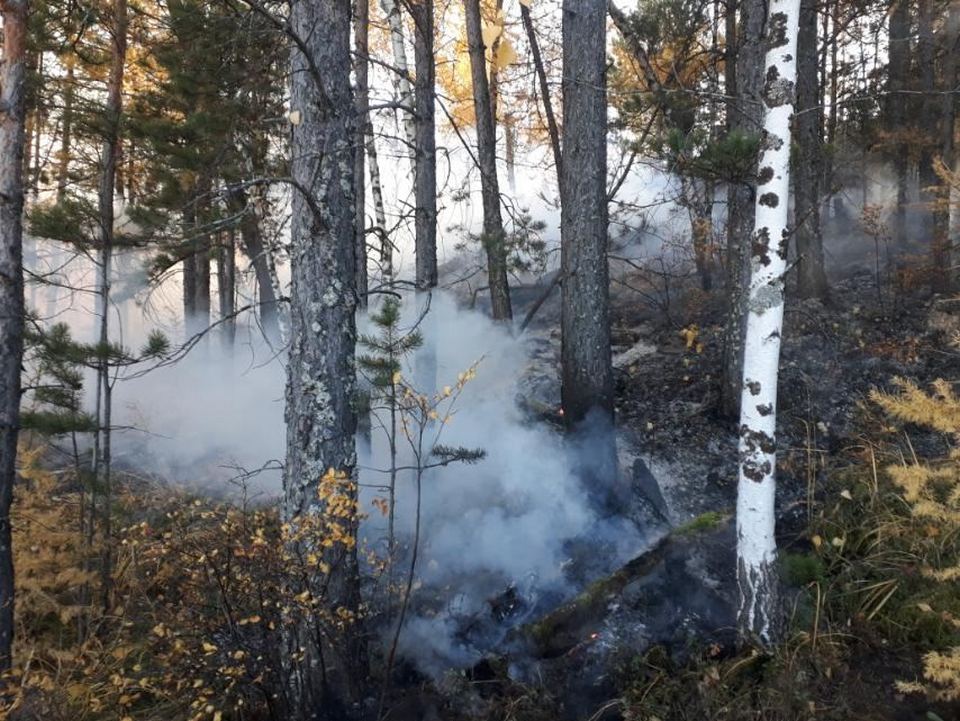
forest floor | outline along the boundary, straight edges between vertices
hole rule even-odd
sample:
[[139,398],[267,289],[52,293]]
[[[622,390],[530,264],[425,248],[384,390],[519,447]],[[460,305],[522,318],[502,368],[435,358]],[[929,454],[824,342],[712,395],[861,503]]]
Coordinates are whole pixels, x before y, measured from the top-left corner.
[[[960,535],[915,521],[883,469],[896,463],[944,458],[952,449],[950,435],[892,422],[869,397],[872,389],[893,389],[899,376],[925,387],[939,377],[956,382],[960,304],[917,287],[896,293],[887,285],[880,294],[869,270],[833,277],[829,304],[787,298],[779,403],[778,528],[788,621],[783,643],[767,653],[736,646],[733,528],[736,480],[734,422],[718,413],[723,310],[720,290],[708,295],[690,287],[671,289],[669,307],[656,287],[636,294],[650,278],[621,272],[612,298],[618,441],[622,473],[631,491],[626,513],[646,535],[650,547],[618,569],[579,586],[580,593],[511,629],[502,644],[472,667],[429,679],[404,662],[396,666],[382,721],[748,721],[949,721],[960,718],[960,706],[934,694],[908,693],[896,684],[921,679],[926,654],[960,646],[960,599],[955,582],[933,582],[920,571],[924,552],[960,558]],[[262,700],[278,665],[265,642],[281,621],[278,608],[263,604],[263,592],[283,577],[276,510],[250,510],[128,479],[119,484],[115,602],[80,646],[73,639],[92,579],[92,551],[73,530],[84,496],[51,473],[27,466],[31,474],[17,498],[20,645],[27,650],[29,676],[16,718],[47,721],[271,718]],[[559,424],[559,298],[555,292],[525,334],[531,356],[518,398],[534,423]],[[518,289],[518,317],[540,290]],[[524,603],[507,589],[490,607]],[[595,547],[580,552],[580,563],[599,565]]]
[[[626,289],[613,293],[613,351],[617,377],[617,418],[621,460],[633,465],[634,493],[662,509],[673,529],[659,544],[609,578],[591,585],[577,598],[521,631],[520,653],[536,659],[525,666],[509,655],[480,664],[443,693],[439,707],[472,718],[669,719],[808,719],[947,720],[960,717],[958,704],[897,690],[897,682],[918,679],[927,652],[958,644],[955,624],[919,618],[915,607],[930,608],[922,599],[939,591],[911,584],[891,585],[891,574],[915,571],[878,563],[867,543],[842,545],[852,538],[870,538],[887,519],[877,509],[893,496],[882,466],[906,457],[941,458],[950,451],[948,436],[890,424],[868,396],[873,389],[892,389],[895,378],[908,378],[924,388],[937,378],[956,380],[955,334],[960,330],[960,302],[918,288],[895,291],[866,269],[833,278],[829,303],[789,299],[786,310],[778,418],[778,528],[790,619],[785,643],[769,655],[735,648],[735,610],[733,513],[737,480],[735,423],[719,413],[718,370],[721,366],[723,310],[719,292],[676,291],[668,314]],[[530,387],[540,409],[558,406],[558,388],[546,377],[559,359],[558,301],[553,297],[529,329],[535,359]],[[619,287],[641,286],[648,278],[626,272]],[[894,589],[879,599],[877,589]]]

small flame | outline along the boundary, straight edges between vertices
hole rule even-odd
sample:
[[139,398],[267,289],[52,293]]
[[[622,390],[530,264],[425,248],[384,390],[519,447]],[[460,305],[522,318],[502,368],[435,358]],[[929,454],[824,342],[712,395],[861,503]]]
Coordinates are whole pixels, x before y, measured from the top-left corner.
[[558,409],[558,415],[561,417],[565,416],[564,415],[564,411],[562,407]]
[[590,634],[590,640],[595,640],[600,637],[599,636],[600,634],[596,632]]

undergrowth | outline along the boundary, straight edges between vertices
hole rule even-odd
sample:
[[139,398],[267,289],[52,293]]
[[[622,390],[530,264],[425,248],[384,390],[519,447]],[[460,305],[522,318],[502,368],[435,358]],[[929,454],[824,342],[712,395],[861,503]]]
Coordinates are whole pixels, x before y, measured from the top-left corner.
[[[858,410],[862,437],[832,459],[817,492],[807,527],[780,558],[785,586],[792,588],[787,639],[771,651],[706,649],[690,662],[678,666],[660,649],[653,649],[622,669],[622,712],[630,721],[743,720],[777,721],[918,718],[934,720],[960,718],[960,595],[960,454],[956,444],[960,430],[960,403],[947,382],[937,381],[928,392],[906,381],[897,381],[895,393],[875,392]],[[918,446],[928,451],[949,447],[948,453],[923,459]]]

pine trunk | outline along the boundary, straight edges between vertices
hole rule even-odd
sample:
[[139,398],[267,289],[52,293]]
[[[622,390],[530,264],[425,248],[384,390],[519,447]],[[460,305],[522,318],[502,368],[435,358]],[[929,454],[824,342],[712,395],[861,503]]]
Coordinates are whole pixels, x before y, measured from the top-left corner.
[[573,427],[590,418],[591,427],[600,433],[594,472],[595,480],[604,487],[596,489],[606,498],[616,475],[616,453],[613,435],[614,387],[612,374],[607,246],[607,194],[606,185],[607,133],[606,87],[606,3],[602,0],[563,0],[563,112],[565,141],[563,145],[561,195],[562,346],[561,351],[562,373],[561,398],[565,421]]
[[[324,512],[324,500],[318,496],[321,479],[330,468],[346,475],[338,493],[346,495],[347,503],[356,503],[355,397],[356,279],[354,169],[357,118],[350,86],[350,0],[293,0],[290,17],[293,32],[304,39],[304,51],[294,50],[291,56],[291,109],[300,113],[302,121],[292,127],[291,172],[297,191],[293,194],[291,226],[291,325],[286,390],[287,451],[284,472],[283,518],[294,527],[305,516]],[[330,627],[318,634],[316,624],[335,617],[341,609],[354,614],[359,611],[359,572],[355,545],[337,543],[323,553],[332,570],[303,579],[303,589],[322,604],[315,618],[301,618],[287,631],[290,653],[286,661],[288,706],[284,718],[296,721],[349,718],[357,714],[358,686],[363,677],[363,635],[355,629]],[[344,520],[346,534],[356,539],[356,516]],[[300,579],[292,579],[296,591],[301,591]]]
[[[727,187],[727,246],[726,253],[728,305],[724,331],[723,365],[721,376],[721,411],[726,418],[739,418],[742,381],[743,341],[749,271],[749,239],[753,231],[754,217],[754,198],[756,191],[756,165],[752,162],[745,177],[737,179]],[[734,100],[728,108],[728,123],[732,132],[753,136],[758,135],[761,128],[760,97],[762,85],[763,63],[762,33],[765,20],[765,0],[739,0],[740,20],[736,44]]]
[[560,141],[560,134],[554,111],[548,82],[536,34],[528,4],[520,3],[521,16],[530,48],[539,85],[541,98],[547,123],[557,176],[559,183],[562,176],[561,169],[561,164],[562,155]]
[[906,212],[908,201],[908,179],[909,149],[906,138],[907,133],[905,108],[907,101],[906,93],[911,53],[910,26],[910,0],[894,0],[889,22],[889,94],[887,100],[886,115],[889,123],[888,131],[893,141],[894,168],[897,180],[897,196],[891,228],[894,242],[902,245],[906,240]]
[[110,376],[111,367],[106,352],[110,339],[110,303],[114,242],[114,207],[117,165],[120,149],[120,124],[127,38],[127,0],[114,0],[111,57],[111,63],[107,82],[106,129],[102,148],[99,190],[100,249],[99,272],[100,320],[99,343],[101,357],[98,368],[98,387],[101,393],[99,426],[100,440],[100,456],[97,460],[97,484],[102,494],[102,508],[101,531],[103,538],[101,565],[101,601],[104,609],[109,607],[112,582],[112,488],[111,464],[112,382]]
[[279,341],[278,303],[267,255],[268,252],[263,242],[259,215],[254,203],[250,202],[249,196],[245,190],[239,189],[231,192],[231,198],[234,211],[241,214],[239,222],[240,239],[243,251],[252,264],[257,288],[259,319],[262,330],[268,341],[273,342]]
[[356,266],[356,283],[358,298],[361,307],[366,308],[368,301],[368,274],[366,228],[365,152],[366,148],[365,139],[369,123],[368,111],[369,101],[369,45],[368,41],[369,27],[369,0],[355,0],[354,19],[354,68],[356,83],[356,97],[357,115],[360,121],[356,123],[356,137],[354,143],[355,238]]
[[800,0],[772,0],[767,13],[765,80],[763,92],[763,140],[760,153],[745,340],[739,440],[739,475],[737,510],[738,562],[737,575],[740,592],[739,627],[741,638],[767,644],[777,641],[782,626],[776,562],[775,520],[775,441],[777,390],[784,301],[784,285],[787,268],[788,212],[790,181],[791,120],[795,98],[797,42]]
[[[935,216],[935,242],[939,242],[949,249],[951,271],[948,278],[951,288],[956,288],[959,267],[958,262],[958,247],[951,218],[960,203],[960,198],[956,198],[956,189],[951,187],[947,192],[945,209],[942,205]],[[960,87],[960,5],[960,0],[951,0],[946,24],[945,39],[946,49],[944,75],[945,88]],[[944,167],[954,172],[957,157],[955,141],[957,114],[957,94],[948,92],[943,95],[941,113],[941,150]]]
[[223,348],[229,354],[234,345],[236,330],[236,324],[234,315],[236,311],[236,265],[235,261],[236,247],[236,228],[231,228],[223,233],[222,239],[218,245],[217,261],[219,314],[221,321],[221,340]]
[[477,141],[483,211],[483,243],[486,253],[492,317],[496,320],[507,321],[512,320],[512,309],[508,282],[505,237],[500,206],[500,195],[497,174],[495,126],[487,73],[479,0],[464,0],[467,39],[470,59],[477,134]]
[[68,56],[66,60],[66,74],[64,82],[64,104],[62,114],[60,147],[58,156],[57,177],[57,202],[64,200],[68,186],[69,178],[69,164],[71,152],[73,120],[73,111],[75,88],[75,81],[74,60],[72,56]]
[[2,0],[0,4],[3,20],[3,61],[0,70],[0,282],[0,412],[0,673],[11,668],[14,627],[14,576],[10,513],[16,476],[15,466],[18,436],[24,325],[24,310],[22,252],[22,219],[24,200],[23,169],[24,164],[26,43],[28,7],[26,0]]
[[820,213],[821,192],[820,187],[823,170],[823,144],[821,130],[820,92],[818,78],[818,20],[816,0],[801,0],[797,55],[797,86],[795,128],[797,150],[794,177],[794,223],[798,263],[797,290],[800,297],[827,300],[828,286],[825,272]]
[[438,279],[436,233],[437,217],[436,178],[435,99],[434,31],[434,11],[433,0],[412,0],[409,4],[415,27],[415,69],[416,125],[415,142],[416,153],[415,174],[415,227],[416,287],[422,291],[436,287]]

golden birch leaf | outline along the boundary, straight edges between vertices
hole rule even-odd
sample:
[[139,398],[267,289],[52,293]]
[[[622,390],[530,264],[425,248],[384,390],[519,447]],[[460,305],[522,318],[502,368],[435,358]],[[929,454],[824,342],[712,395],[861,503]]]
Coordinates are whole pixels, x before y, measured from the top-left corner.
[[482,32],[482,39],[485,47],[491,47],[496,40],[500,37],[503,29],[501,25],[494,24],[484,25]]
[[517,54],[511,42],[505,38],[498,47],[494,61],[497,68],[504,68],[516,62],[517,58]]

